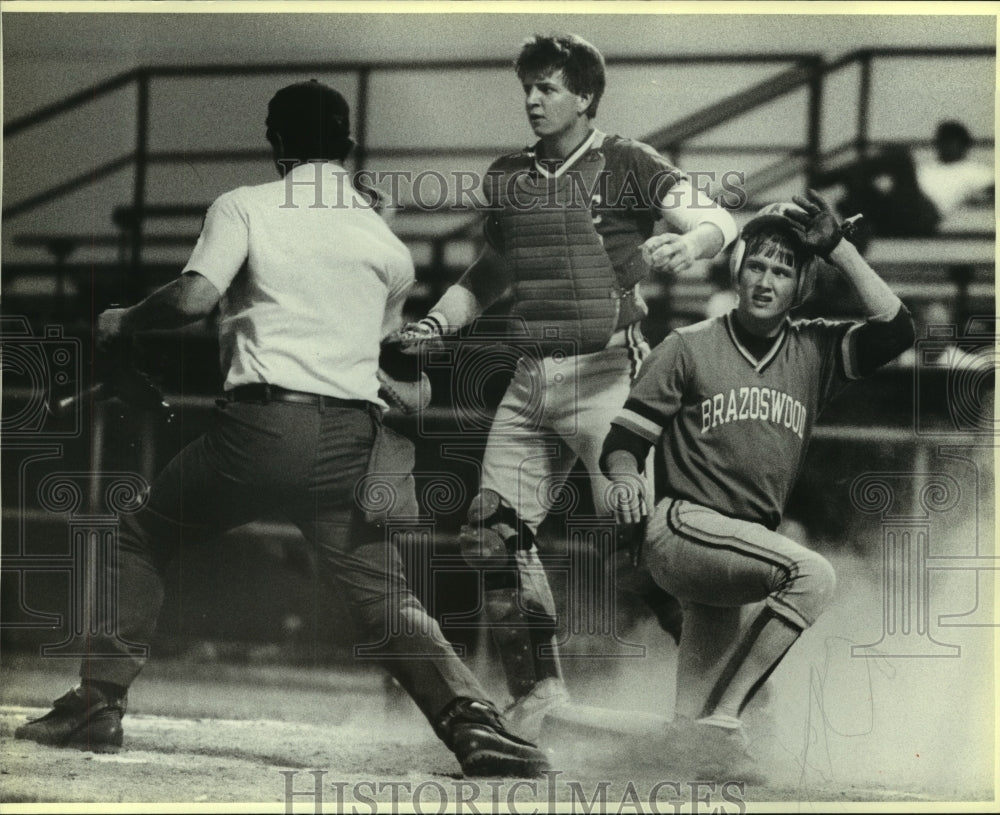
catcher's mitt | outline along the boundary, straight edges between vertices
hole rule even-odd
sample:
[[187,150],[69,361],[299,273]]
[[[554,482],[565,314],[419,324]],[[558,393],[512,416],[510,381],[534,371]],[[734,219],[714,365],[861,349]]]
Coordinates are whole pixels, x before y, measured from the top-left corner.
[[427,407],[431,399],[431,387],[429,378],[421,371],[419,357],[403,353],[401,344],[397,339],[382,343],[377,377],[380,383],[379,395],[392,408],[397,409],[406,414],[412,414]]

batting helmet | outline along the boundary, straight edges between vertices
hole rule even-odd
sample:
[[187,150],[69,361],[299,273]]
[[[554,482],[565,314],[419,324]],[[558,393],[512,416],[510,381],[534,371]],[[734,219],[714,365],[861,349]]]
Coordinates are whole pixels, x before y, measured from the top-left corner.
[[736,288],[738,281],[738,276],[747,251],[747,246],[754,236],[765,233],[778,234],[795,251],[799,275],[795,305],[802,303],[810,294],[814,283],[815,273],[815,255],[804,243],[797,228],[796,222],[789,218],[786,213],[790,210],[803,211],[792,202],[779,202],[770,204],[761,209],[742,229],[730,255],[730,267],[732,284]]

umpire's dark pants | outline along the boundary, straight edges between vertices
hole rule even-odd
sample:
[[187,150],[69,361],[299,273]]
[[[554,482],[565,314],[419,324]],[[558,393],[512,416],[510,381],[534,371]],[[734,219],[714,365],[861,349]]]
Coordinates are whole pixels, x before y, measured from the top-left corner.
[[[146,659],[128,655],[127,643],[149,644],[163,600],[162,572],[167,562],[188,547],[197,546],[275,509],[284,513],[317,549],[322,576],[349,603],[360,643],[374,645],[377,658],[406,689],[426,716],[434,717],[456,697],[487,698],[481,686],[448,645],[439,628],[407,586],[398,552],[385,541],[380,529],[366,522],[355,501],[356,486],[369,469],[373,448],[383,429],[377,407],[356,402],[314,405],[279,402],[221,402],[208,432],[181,451],[152,483],[146,505],[134,515],[122,515],[118,573],[117,636],[95,638],[91,643],[92,656],[83,661],[80,677],[130,686]],[[341,620],[328,620],[330,631],[340,633]]]

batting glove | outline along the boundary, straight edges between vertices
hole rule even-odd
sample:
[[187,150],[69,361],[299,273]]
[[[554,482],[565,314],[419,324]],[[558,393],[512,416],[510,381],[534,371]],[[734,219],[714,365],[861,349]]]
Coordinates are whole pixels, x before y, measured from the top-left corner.
[[817,255],[826,259],[843,238],[843,233],[839,221],[826,200],[813,189],[807,189],[807,196],[794,195],[793,201],[801,211],[790,208],[786,210],[785,215],[796,223],[803,243]]

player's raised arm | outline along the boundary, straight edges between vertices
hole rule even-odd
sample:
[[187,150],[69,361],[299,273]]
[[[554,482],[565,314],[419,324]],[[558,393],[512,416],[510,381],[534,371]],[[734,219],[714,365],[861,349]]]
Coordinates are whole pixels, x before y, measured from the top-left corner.
[[792,200],[802,210],[789,209],[787,215],[799,225],[803,241],[813,252],[838,268],[851,282],[867,316],[871,317],[894,314],[902,304],[898,297],[870,266],[851,243],[844,238],[844,231],[826,200],[815,191],[810,189],[805,196],[795,195]]
[[658,204],[662,216],[673,231],[652,236],[643,243],[643,257],[649,267],[660,272],[677,273],[685,271],[697,260],[714,257],[737,237],[737,228],[732,216],[724,209],[702,192],[695,189],[688,178],[681,178],[670,188]]
[[788,217],[799,225],[803,242],[839,270],[852,285],[867,319],[849,331],[844,340],[845,371],[850,378],[863,377],[895,358],[913,344],[915,335],[912,317],[904,304],[888,285],[867,262],[854,245],[844,238],[843,229],[825,199],[812,189],[804,196],[796,196],[792,199],[802,212],[788,209]]

